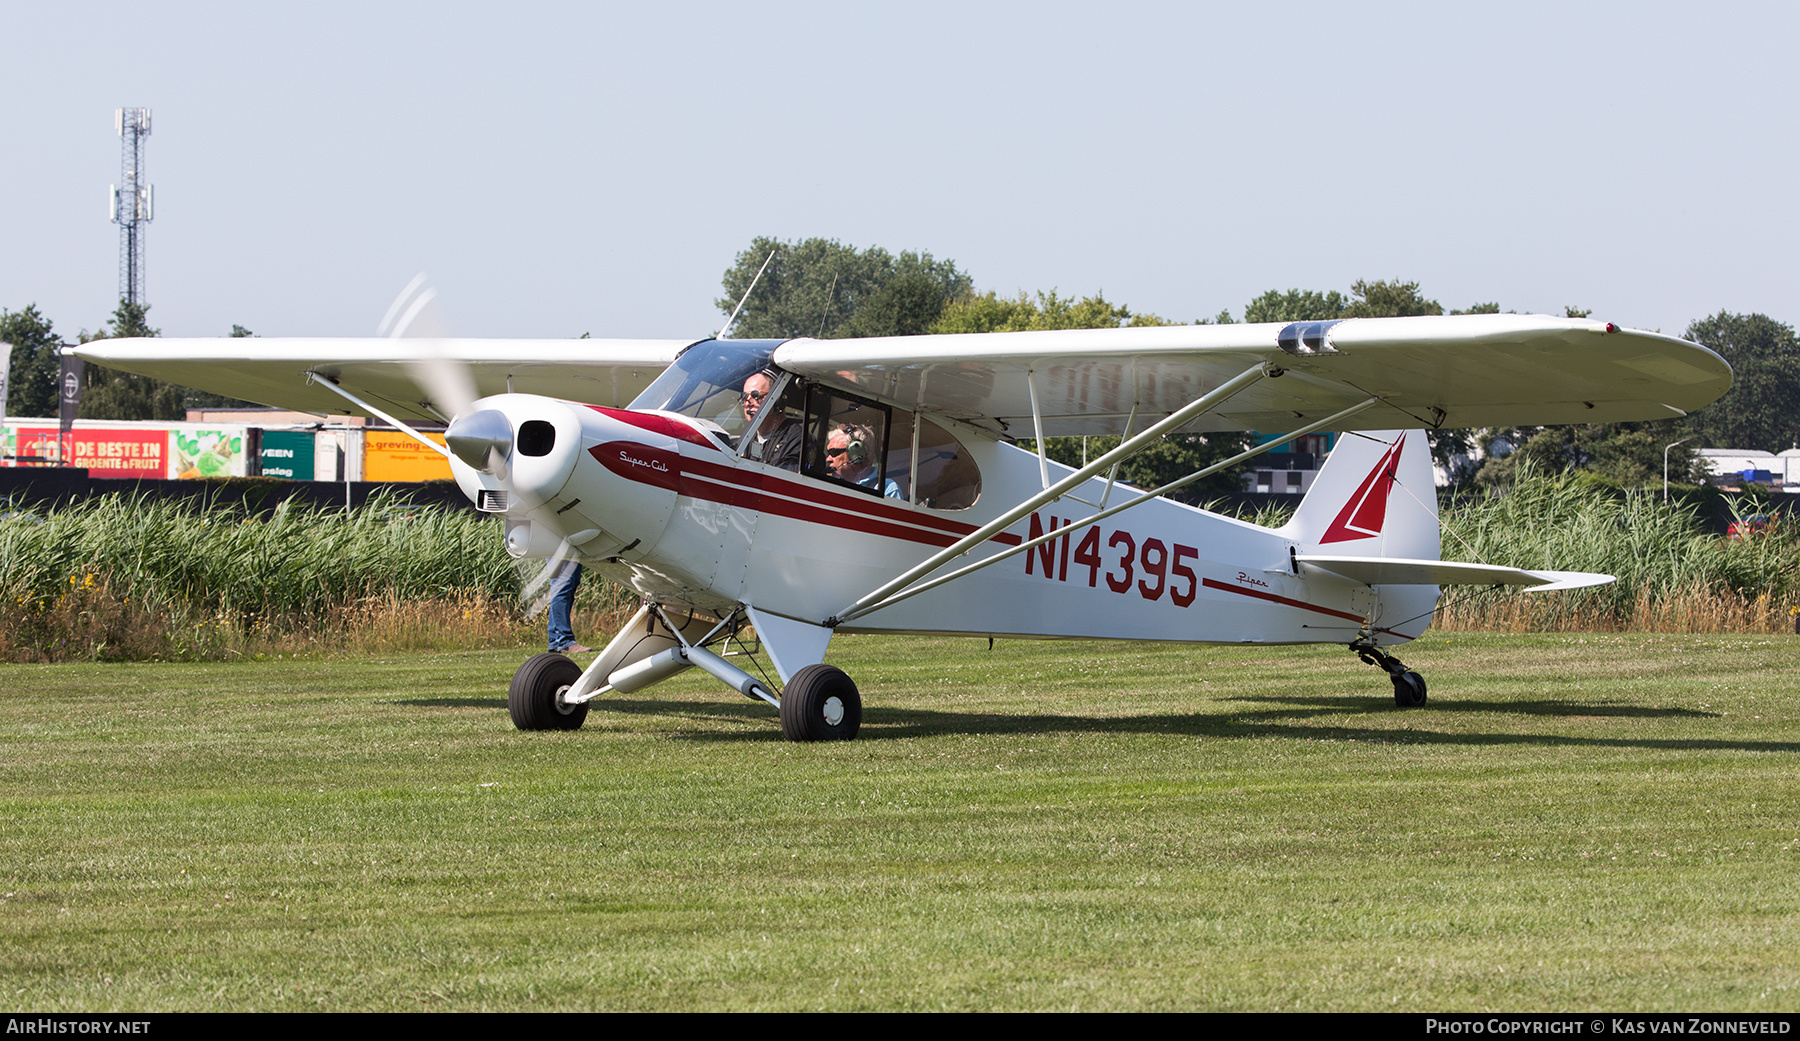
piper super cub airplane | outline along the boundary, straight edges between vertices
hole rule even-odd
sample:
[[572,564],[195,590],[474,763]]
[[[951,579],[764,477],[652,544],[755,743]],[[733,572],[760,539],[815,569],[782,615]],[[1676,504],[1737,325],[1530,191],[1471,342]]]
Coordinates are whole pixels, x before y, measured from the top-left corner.
[[[1680,416],[1722,396],[1733,376],[1722,358],[1695,343],[1593,321],[1516,314],[830,340],[98,340],[72,349],[88,361],[289,409],[379,416],[396,424],[443,417],[452,472],[477,509],[503,516],[506,550],[516,558],[571,557],[643,598],[640,612],[586,669],[559,653],[533,656],[513,676],[508,707],[519,729],[577,729],[595,696],[641,689],[695,665],[743,694],[777,707],[783,733],[792,740],[853,739],[863,714],[856,684],[823,660],[834,632],[870,632],[1344,645],[1389,675],[1399,706],[1423,705],[1427,684],[1386,649],[1423,634],[1444,584],[1564,589],[1610,581],[1610,576],[1443,562],[1426,429],[1626,421]],[[1289,524],[1271,530],[1175,502],[1162,493],[1308,433],[1354,427],[1384,428],[1342,436]],[[1115,482],[1118,464],[1168,432],[1255,431],[1280,435],[1225,463],[1148,492]],[[1076,471],[1012,442],[1073,434],[1123,434],[1121,445]],[[750,625],[784,684],[779,692],[717,653]]]

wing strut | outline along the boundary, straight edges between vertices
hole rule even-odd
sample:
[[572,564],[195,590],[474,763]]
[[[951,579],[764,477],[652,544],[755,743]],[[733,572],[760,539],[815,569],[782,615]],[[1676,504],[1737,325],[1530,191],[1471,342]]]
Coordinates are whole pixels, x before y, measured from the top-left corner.
[[1034,428],[1035,445],[1040,466],[1041,487],[1048,488],[1051,484],[1048,473],[1048,462],[1045,450],[1045,438],[1042,421],[1042,416],[1036,382],[1036,370],[1035,365],[1028,370],[1026,375],[1031,405]]
[[407,424],[345,390],[332,379],[309,369],[306,373],[309,383],[316,383],[335,392],[346,399],[396,427],[424,446],[444,456],[447,460],[451,458],[451,454],[447,447],[437,444]]
[[[1117,460],[1113,465],[1106,478],[1105,489],[1098,503],[1091,502],[1072,493],[1068,497],[1073,500],[1098,509],[1104,509],[1116,484],[1118,470],[1123,460]],[[1126,420],[1124,428],[1124,436],[1128,437],[1137,417],[1141,402],[1134,401],[1132,409]],[[1039,443],[1040,452],[1044,451],[1041,437]],[[1086,455],[1084,438],[1084,460]],[[1044,483],[1048,485],[1047,477]]]
[[[870,603],[875,594],[865,598],[836,618],[824,623],[833,626],[900,602],[965,575],[1002,561],[1053,539],[1064,537],[1073,531],[1099,522],[1141,503],[1178,489],[1209,475],[1316,431],[1335,427],[1340,421],[1363,411],[1382,400],[1370,396],[1359,403],[1330,416],[1247,450],[1089,517],[1073,521],[1036,538],[1028,540],[952,572],[900,590]],[[922,573],[919,567],[909,574]],[[1042,504],[1034,500],[1033,509]]]

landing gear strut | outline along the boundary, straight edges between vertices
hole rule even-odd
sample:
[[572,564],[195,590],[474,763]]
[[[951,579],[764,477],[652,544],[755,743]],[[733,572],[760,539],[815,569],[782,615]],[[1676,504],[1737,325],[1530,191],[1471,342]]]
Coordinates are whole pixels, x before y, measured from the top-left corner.
[[1416,671],[1411,671],[1396,657],[1386,652],[1374,643],[1372,636],[1366,628],[1348,647],[1365,663],[1382,669],[1389,674],[1393,685],[1396,706],[1404,708],[1423,706],[1427,700],[1427,687],[1424,677]]
[[854,682],[838,668],[817,663],[797,671],[778,698],[766,681],[753,676],[703,645],[717,637],[734,638],[740,616],[734,610],[701,636],[691,615],[688,624],[679,625],[657,604],[648,602],[586,670],[560,653],[539,654],[526,662],[514,676],[509,693],[509,712],[518,730],[574,730],[583,725],[591,699],[608,692],[635,692],[695,666],[753,700],[778,708],[782,733],[790,741],[830,741],[855,739],[862,719],[861,698]]

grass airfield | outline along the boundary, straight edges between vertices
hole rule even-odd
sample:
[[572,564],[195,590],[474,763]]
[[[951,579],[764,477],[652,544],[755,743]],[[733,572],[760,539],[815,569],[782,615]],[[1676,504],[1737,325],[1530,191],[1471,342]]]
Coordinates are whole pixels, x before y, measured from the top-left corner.
[[581,732],[523,735],[507,722],[504,685],[524,651],[200,664],[0,665],[0,987],[15,1010],[950,1009],[1793,1010],[1800,1006],[1800,683],[1800,637],[1445,634],[1401,651],[1432,684],[1427,708],[1397,712],[1386,679],[1341,648],[1244,648],[845,637],[829,658],[856,678],[866,700],[862,737],[844,745],[786,744],[773,714],[700,675],[598,703]]

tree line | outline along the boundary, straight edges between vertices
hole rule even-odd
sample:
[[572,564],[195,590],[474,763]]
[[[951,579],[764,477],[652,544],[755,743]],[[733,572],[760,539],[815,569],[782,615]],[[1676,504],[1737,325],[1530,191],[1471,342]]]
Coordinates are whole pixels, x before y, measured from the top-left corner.
[[[6,411],[7,416],[51,417],[58,415],[62,339],[54,330],[53,323],[30,304],[16,312],[0,309],[0,343],[12,344]],[[91,364],[83,367],[83,394],[79,417],[83,419],[185,421],[187,409],[230,407],[249,403]],[[121,300],[110,322],[92,333],[84,329],[77,334],[77,344],[110,338],[157,337],[161,332],[147,324],[149,305]],[[232,325],[231,337],[253,335],[241,326]]]
[[[1007,296],[978,290],[971,274],[927,252],[891,252],[876,246],[861,249],[822,237],[788,241],[759,236],[726,268],[717,305],[727,316],[744,301],[731,335],[744,338],[859,337],[1168,325],[1177,322],[1093,295],[1065,297],[1056,289]],[[1661,481],[1664,446],[1686,437],[1693,439],[1669,452],[1673,475],[1698,479],[1696,450],[1703,447],[1781,450],[1800,444],[1800,343],[1792,326],[1764,315],[1721,312],[1691,322],[1682,335],[1721,354],[1737,372],[1733,387],[1721,400],[1678,421],[1433,432],[1433,453],[1462,483],[1503,486],[1523,459],[1540,469],[1588,471],[1620,486],[1635,487]],[[1227,324],[1500,312],[1498,301],[1479,302],[1449,311],[1422,293],[1418,282],[1358,279],[1345,290],[1271,289],[1245,303],[1240,320],[1228,308],[1192,324]],[[34,304],[15,311],[0,310],[0,341],[13,344],[7,415],[55,416],[62,339]],[[191,408],[230,406],[241,402],[90,364],[85,368],[82,419],[181,420]],[[1121,475],[1131,483],[1155,486],[1242,449],[1244,436],[1174,435],[1129,463]],[[148,324],[149,307],[121,301],[108,325],[78,334],[76,343],[111,337],[155,337],[160,332]],[[1116,438],[1051,438],[1045,452],[1074,465],[1118,442]],[[1186,491],[1196,501],[1237,488],[1237,476],[1221,474]],[[1497,448],[1480,466],[1453,470],[1477,448]],[[1564,314],[1584,318],[1589,312],[1569,305]],[[253,335],[235,324],[230,336]]]

